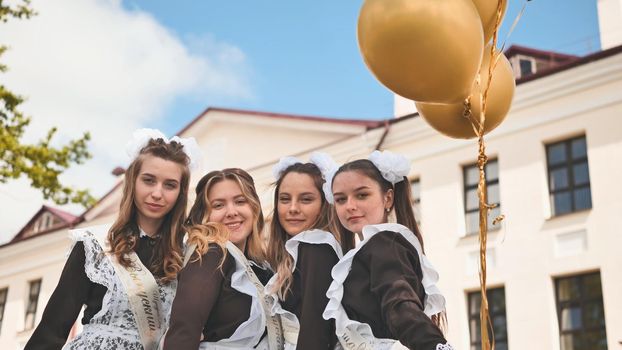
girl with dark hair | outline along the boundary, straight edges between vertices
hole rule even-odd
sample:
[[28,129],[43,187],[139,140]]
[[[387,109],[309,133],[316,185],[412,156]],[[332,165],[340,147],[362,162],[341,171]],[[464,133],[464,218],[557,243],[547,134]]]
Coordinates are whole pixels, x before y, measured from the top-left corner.
[[328,230],[331,223],[332,210],[323,192],[323,185],[325,181],[322,170],[327,171],[336,166],[329,156],[321,153],[313,153],[309,163],[303,163],[292,157],[282,158],[273,170],[276,180],[274,199],[274,212],[271,223],[268,256],[270,262],[276,269],[276,273],[266,287],[272,298],[272,313],[280,315],[285,339],[285,349],[311,350],[334,349],[336,342],[334,322],[322,319],[322,312],[328,302],[326,292],[332,280],[329,272],[342,256],[341,249],[336,239]]
[[[332,179],[332,189],[339,230],[343,241],[350,249],[332,271],[333,281],[327,293],[330,300],[323,315],[325,319],[334,319],[336,323],[336,333],[341,346],[346,349],[369,349],[380,350],[397,349],[442,350],[452,349],[445,339],[439,325],[444,317],[445,300],[436,285],[438,274],[424,254],[422,237],[417,227],[411,204],[410,187],[406,177],[410,169],[410,164],[406,158],[387,152],[374,151],[368,159],[355,160],[340,166]],[[387,223],[390,212],[394,211],[398,223]],[[361,241],[354,247],[355,233]]]
[[[48,303],[41,321],[24,349],[41,349],[155,349],[164,329],[168,323],[168,317],[177,284],[176,277],[182,266],[184,223],[187,204],[191,164],[198,159],[198,147],[193,139],[167,138],[156,129],[139,129],[128,145],[128,153],[133,159],[126,172],[119,214],[114,224],[82,228],[71,231],[74,244],[57,286]],[[86,308],[82,320],[84,327],[82,333],[65,345],[70,330],[84,304]]]
[[269,317],[263,291],[264,285],[271,276],[271,271],[266,268],[267,264],[261,236],[264,223],[261,207],[252,177],[242,169],[230,168],[208,173],[198,183],[196,189],[197,196],[187,221],[189,262],[179,274],[177,293],[172,306],[170,326],[164,339],[164,349],[214,349],[282,349],[282,337],[278,318]]

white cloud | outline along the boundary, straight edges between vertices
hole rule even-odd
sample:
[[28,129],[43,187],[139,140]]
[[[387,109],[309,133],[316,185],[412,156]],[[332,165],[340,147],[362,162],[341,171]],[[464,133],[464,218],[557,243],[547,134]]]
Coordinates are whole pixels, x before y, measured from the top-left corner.
[[[90,149],[95,157],[84,166],[71,170],[62,177],[69,184],[91,188],[96,195],[102,195],[109,190],[114,181],[109,171],[116,165],[128,163],[123,151],[125,143],[135,128],[152,125],[176,97],[191,96],[207,100],[211,97],[224,97],[236,99],[253,98],[248,77],[251,71],[243,52],[232,44],[219,42],[209,35],[193,37],[186,46],[181,39],[157,22],[150,14],[137,10],[126,10],[116,0],[34,0],[33,6],[39,14],[29,20],[14,20],[0,24],[3,33],[0,43],[11,47],[0,59],[9,66],[9,72],[0,76],[2,83],[16,93],[27,96],[27,101],[20,109],[33,118],[24,140],[31,142],[42,137],[50,127],[57,126],[59,130],[56,138],[59,143],[80,137],[86,130],[91,133]],[[22,180],[0,185],[0,243],[9,239],[43,203],[41,196]]]

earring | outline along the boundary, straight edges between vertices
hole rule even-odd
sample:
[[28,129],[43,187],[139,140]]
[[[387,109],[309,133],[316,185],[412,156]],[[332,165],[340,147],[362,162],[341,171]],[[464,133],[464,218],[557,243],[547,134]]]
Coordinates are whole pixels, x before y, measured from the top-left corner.
[[385,208],[385,210],[388,214],[389,213],[391,209],[389,208]]

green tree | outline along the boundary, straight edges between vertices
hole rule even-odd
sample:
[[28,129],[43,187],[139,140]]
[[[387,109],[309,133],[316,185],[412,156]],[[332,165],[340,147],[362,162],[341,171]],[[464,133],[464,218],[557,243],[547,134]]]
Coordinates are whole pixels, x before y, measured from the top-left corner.
[[[45,137],[33,144],[22,143],[21,139],[31,119],[19,111],[18,106],[23,102],[25,98],[11,92],[0,82],[0,183],[4,183],[22,176],[27,176],[30,180],[32,187],[40,189],[45,199],[52,199],[56,204],[79,203],[86,207],[94,204],[95,200],[87,190],[79,190],[63,185],[58,177],[73,164],[81,164],[91,156],[87,147],[87,143],[90,139],[89,133],[84,133],[82,137],[59,147],[52,147],[50,143],[56,132],[56,128],[50,129]],[[0,22],[5,23],[10,19],[27,19],[36,14],[30,6],[30,0],[21,0],[16,3],[12,0],[12,5],[6,4],[5,0],[0,0]],[[0,63],[0,73],[7,71],[7,66]],[[0,56],[7,50],[6,46],[0,45]]]

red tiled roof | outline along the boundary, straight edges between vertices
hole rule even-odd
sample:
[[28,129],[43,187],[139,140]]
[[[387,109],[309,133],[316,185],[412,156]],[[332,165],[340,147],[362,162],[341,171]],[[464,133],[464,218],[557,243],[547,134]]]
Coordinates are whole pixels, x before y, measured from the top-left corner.
[[61,218],[61,219],[67,223],[71,224],[76,223],[79,219],[80,221],[80,217],[67,212],[59,209],[44,205],[43,204],[43,208],[46,209]]
[[[8,243],[0,246],[1,247],[28,239],[34,237],[56,231],[63,228],[72,227],[79,223],[83,220],[82,216],[77,216],[57,208],[54,208],[43,204],[42,206],[31,218]],[[49,212],[58,217],[63,222],[47,229],[36,233],[32,235],[26,236],[29,231],[28,230],[31,226],[44,212]]]

